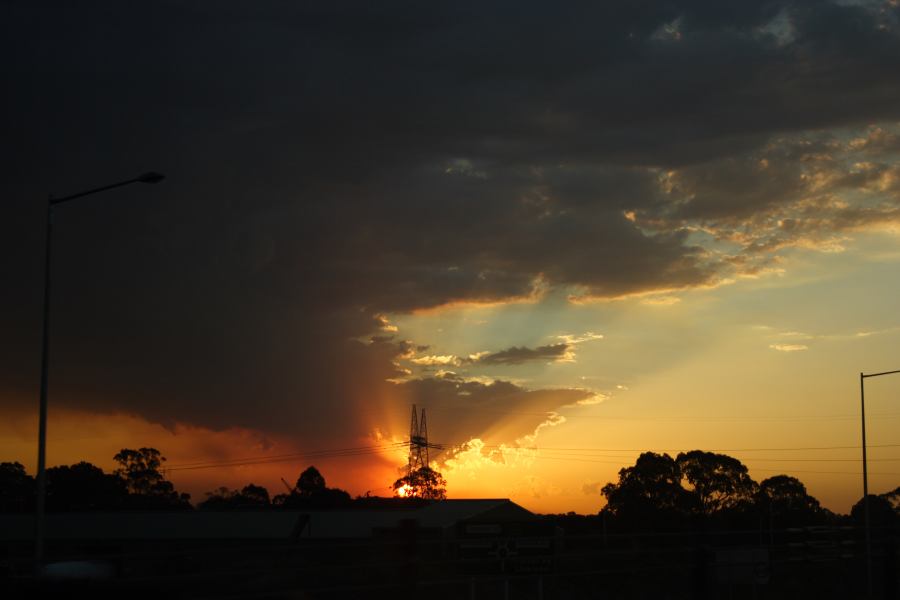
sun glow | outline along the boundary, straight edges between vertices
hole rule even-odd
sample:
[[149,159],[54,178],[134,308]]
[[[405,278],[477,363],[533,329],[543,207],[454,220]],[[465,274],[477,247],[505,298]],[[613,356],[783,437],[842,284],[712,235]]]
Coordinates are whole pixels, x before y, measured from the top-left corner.
[[404,498],[409,496],[411,492],[411,487],[407,484],[405,484],[398,488],[397,488],[395,492],[398,497]]

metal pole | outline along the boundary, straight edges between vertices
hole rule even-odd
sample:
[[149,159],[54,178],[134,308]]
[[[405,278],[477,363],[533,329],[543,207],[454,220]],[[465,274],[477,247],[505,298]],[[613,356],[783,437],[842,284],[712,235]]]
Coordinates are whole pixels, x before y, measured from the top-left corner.
[[864,390],[864,378],[881,376],[900,373],[900,369],[875,373],[866,374],[860,371],[861,428],[862,436],[863,493],[865,537],[866,553],[867,587],[867,597],[872,598],[873,594],[873,579],[872,564],[871,535],[870,504],[868,491],[867,466],[866,426],[865,417]]
[[43,327],[41,373],[39,415],[39,430],[37,476],[37,490],[35,520],[35,575],[39,574],[44,560],[45,509],[46,491],[46,436],[49,353],[49,326],[51,267],[52,209],[53,202],[52,197],[48,201],[46,211],[44,287],[43,312]]
[[148,172],[134,178],[59,198],[48,197],[46,214],[43,323],[41,375],[39,410],[38,454],[35,517],[35,574],[39,576],[43,564],[45,553],[44,545],[45,531],[46,477],[46,441],[49,358],[49,331],[51,263],[52,217],[53,206],[86,196],[135,183],[158,183],[164,179],[164,175],[154,172]]
[[866,549],[867,596],[868,598],[872,598],[873,589],[872,572],[871,537],[870,516],[870,507],[868,491],[867,470],[867,454],[865,418],[864,391],[864,382],[865,376],[861,371],[860,376],[861,423],[862,440],[863,491],[865,539]]

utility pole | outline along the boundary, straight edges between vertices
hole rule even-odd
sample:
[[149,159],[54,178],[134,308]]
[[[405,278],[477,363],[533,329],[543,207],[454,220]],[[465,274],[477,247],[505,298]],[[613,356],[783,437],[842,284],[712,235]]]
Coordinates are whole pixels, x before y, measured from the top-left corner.
[[37,480],[35,522],[35,574],[40,574],[44,559],[45,515],[46,493],[46,444],[49,366],[49,331],[51,276],[51,247],[53,223],[53,210],[55,206],[86,196],[136,183],[158,183],[164,179],[163,174],[148,172],[133,178],[59,198],[49,197],[46,205],[44,284],[42,342],[41,372],[39,406]]
[[871,537],[871,527],[870,504],[868,490],[867,463],[866,426],[865,417],[865,403],[864,380],[868,378],[900,373],[900,370],[889,371],[870,374],[860,373],[861,430],[862,438],[863,496],[866,557],[867,597],[871,599],[873,595],[873,579]]

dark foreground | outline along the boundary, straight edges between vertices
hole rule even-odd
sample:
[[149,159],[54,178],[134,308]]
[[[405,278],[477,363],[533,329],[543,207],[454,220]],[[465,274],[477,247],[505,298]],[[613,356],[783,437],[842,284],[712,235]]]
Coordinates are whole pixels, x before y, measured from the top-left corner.
[[[89,543],[51,545],[43,576],[35,578],[26,546],[7,547],[3,565],[3,598],[79,597],[98,598],[282,598],[287,599],[402,598],[414,595],[431,599],[557,599],[603,598],[616,599],[868,598],[865,544],[861,531],[850,527],[812,527],[773,531],[740,531],[705,533],[602,535],[567,535],[559,528],[534,528],[530,531],[471,527],[449,536],[415,529],[386,531],[368,540],[295,539],[270,543],[253,543],[219,540],[213,543],[172,543],[135,545],[126,550]],[[872,549],[872,598],[898,598],[898,553],[894,535],[875,537]]]

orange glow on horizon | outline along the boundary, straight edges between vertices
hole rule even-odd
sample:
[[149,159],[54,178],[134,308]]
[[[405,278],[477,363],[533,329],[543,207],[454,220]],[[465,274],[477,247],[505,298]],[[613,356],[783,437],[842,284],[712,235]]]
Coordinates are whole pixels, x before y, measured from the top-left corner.
[[[47,467],[87,461],[110,473],[117,467],[111,457],[122,448],[155,447],[168,459],[163,465],[164,473],[180,492],[189,492],[194,505],[206,499],[206,493],[223,486],[238,490],[251,483],[265,487],[272,497],[286,491],[282,478],[292,485],[305,467],[314,466],[325,476],[327,486],[346,489],[352,496],[361,495],[389,496],[390,484],[396,479],[400,461],[395,451],[387,450],[357,456],[305,457],[304,452],[321,449],[299,446],[294,437],[240,428],[219,431],[185,424],[177,424],[169,428],[148,421],[136,415],[120,414],[97,414],[60,408],[51,413],[48,425]],[[20,461],[33,476],[36,462],[37,416],[26,411],[9,415],[0,425],[1,461]],[[345,441],[344,446],[374,446],[372,438]],[[273,457],[285,458],[240,464],[244,458]],[[199,463],[211,466],[195,468]]]

